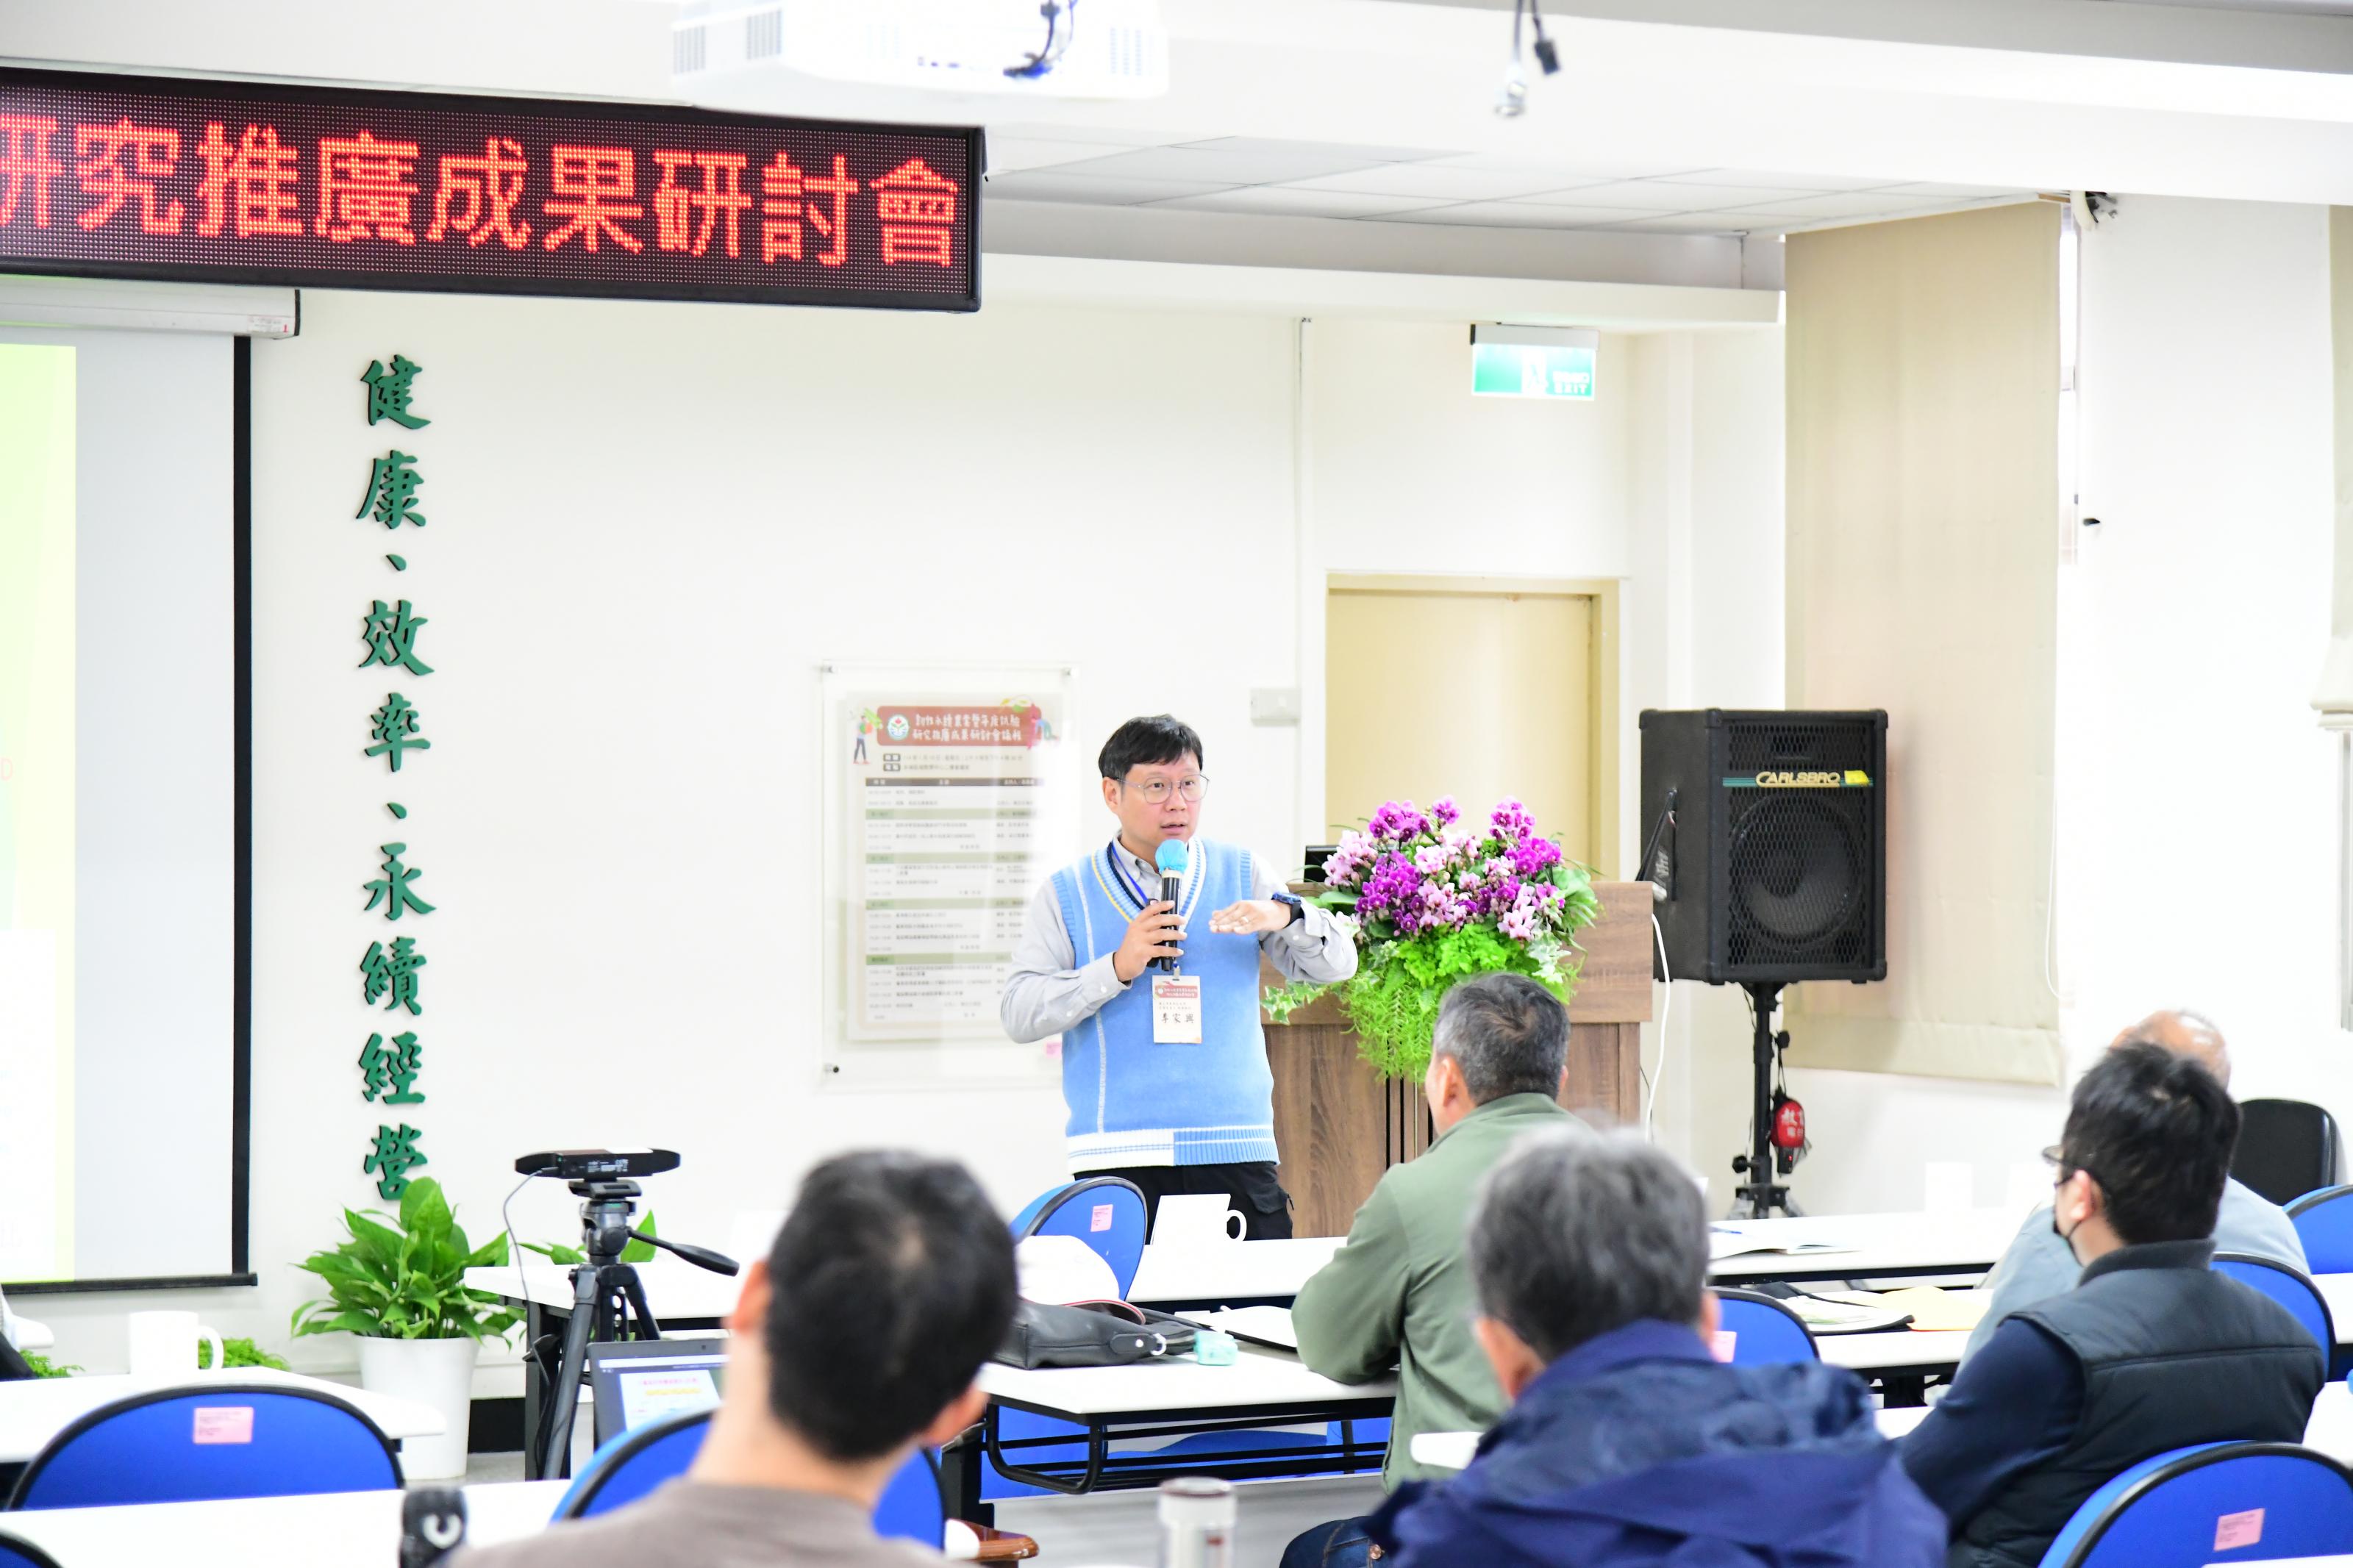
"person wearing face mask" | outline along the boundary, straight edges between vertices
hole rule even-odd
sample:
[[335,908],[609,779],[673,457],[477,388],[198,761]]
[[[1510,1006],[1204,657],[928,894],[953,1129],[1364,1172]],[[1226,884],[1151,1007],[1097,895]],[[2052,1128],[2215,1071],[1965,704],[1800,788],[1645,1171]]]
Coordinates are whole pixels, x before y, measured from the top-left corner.
[[2076,1086],[2061,1144],[2047,1154],[2056,1172],[2051,1224],[2083,1269],[2073,1290],[2011,1313],[1957,1376],[1946,1397],[1901,1445],[1905,1469],[1947,1516],[1952,1533],[1947,1568],[2032,1568],[2080,1504],[2114,1475],[2163,1451],[2226,1439],[2300,1443],[2327,1369],[2321,1348],[2284,1307],[2211,1268],[2214,1225],[2239,1128],[2239,1110],[2208,1068],[2154,1039],[2128,1038],[2113,1047]]
[[[2029,1215],[1982,1287],[1988,1306],[1962,1352],[1962,1365],[1985,1347],[2003,1321],[2021,1309],[2065,1293],[2073,1287],[2082,1268],[2052,1228],[2052,1210],[2046,1206]],[[2309,1273],[2306,1258],[2292,1221],[2283,1209],[2233,1178],[2225,1183],[2212,1237],[2217,1251],[2250,1255]],[[2155,1012],[2118,1035],[2114,1044],[2150,1041],[2200,1062],[2228,1091],[2232,1079],[2231,1054],[2220,1029],[2205,1016],[2183,1009]]]
[[[1060,1035],[1068,1160],[1074,1175],[1123,1177],[1144,1193],[1149,1225],[1164,1194],[1225,1194],[1244,1217],[1248,1240],[1291,1237],[1290,1200],[1278,1182],[1271,1078],[1260,1005],[1261,954],[1290,980],[1331,983],[1352,976],[1357,961],[1352,927],[1323,909],[1303,904],[1249,850],[1197,837],[1208,787],[1198,732],[1167,714],[1126,721],[1108,739],[1098,758],[1103,800],[1118,823],[1110,842],[1050,878],[1030,903],[1000,1005],[1000,1024],[1014,1041],[1026,1044]],[[1179,901],[1163,900],[1159,851],[1173,841],[1185,852]]]

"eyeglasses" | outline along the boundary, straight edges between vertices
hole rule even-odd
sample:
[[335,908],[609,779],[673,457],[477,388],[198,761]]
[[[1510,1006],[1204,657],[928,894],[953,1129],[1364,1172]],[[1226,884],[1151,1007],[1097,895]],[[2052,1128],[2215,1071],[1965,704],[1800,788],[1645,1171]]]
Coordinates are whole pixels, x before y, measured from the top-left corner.
[[2075,1173],[2087,1169],[2068,1158],[2063,1145],[2054,1145],[2042,1151],[2041,1158],[2054,1169],[2054,1185],[2066,1181]]
[[1136,792],[1146,802],[1153,805],[1166,803],[1173,790],[1188,802],[1198,802],[1205,796],[1209,783],[1205,775],[1195,773],[1173,784],[1166,779],[1155,779],[1141,783],[1122,782],[1123,788]]

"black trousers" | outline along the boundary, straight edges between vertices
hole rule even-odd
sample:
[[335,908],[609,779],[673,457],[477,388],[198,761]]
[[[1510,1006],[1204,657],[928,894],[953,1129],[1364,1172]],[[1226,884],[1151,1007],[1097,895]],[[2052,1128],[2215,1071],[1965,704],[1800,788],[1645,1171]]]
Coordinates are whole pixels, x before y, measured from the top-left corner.
[[1098,1169],[1079,1173],[1082,1178],[1110,1176],[1128,1180],[1143,1193],[1147,1205],[1147,1236],[1156,1221],[1158,1201],[1163,1195],[1224,1194],[1230,1197],[1229,1207],[1243,1214],[1247,1226],[1245,1240],[1289,1239],[1293,1236],[1290,1197],[1278,1182],[1276,1163],[1256,1162],[1239,1163]]

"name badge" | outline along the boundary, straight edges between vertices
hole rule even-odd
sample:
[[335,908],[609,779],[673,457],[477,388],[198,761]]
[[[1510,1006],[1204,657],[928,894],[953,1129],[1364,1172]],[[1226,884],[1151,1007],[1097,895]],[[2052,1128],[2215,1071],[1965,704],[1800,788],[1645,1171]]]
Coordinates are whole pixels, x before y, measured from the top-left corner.
[[1200,1003],[1201,982],[1197,976],[1162,974],[1153,981],[1154,1039],[1156,1044],[1200,1044],[1203,1040]]

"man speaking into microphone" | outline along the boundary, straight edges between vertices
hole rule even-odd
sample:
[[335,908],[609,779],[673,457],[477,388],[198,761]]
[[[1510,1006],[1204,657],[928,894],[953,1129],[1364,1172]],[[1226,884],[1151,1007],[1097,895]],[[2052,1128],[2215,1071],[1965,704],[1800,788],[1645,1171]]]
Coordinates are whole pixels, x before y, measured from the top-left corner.
[[1103,847],[1051,876],[1031,901],[999,1011],[1004,1029],[1018,1043],[1060,1035],[1069,1161],[1074,1174],[1122,1176],[1143,1191],[1153,1220],[1162,1195],[1220,1193],[1244,1215],[1249,1240],[1290,1237],[1289,1198],[1280,1184],[1259,989],[1261,951],[1290,979],[1324,983],[1348,978],[1356,966],[1353,932],[1342,921],[1292,896],[1250,851],[1198,837],[1208,785],[1199,735],[1167,714],[1130,720],[1113,733],[1098,755],[1103,800],[1119,829]]

